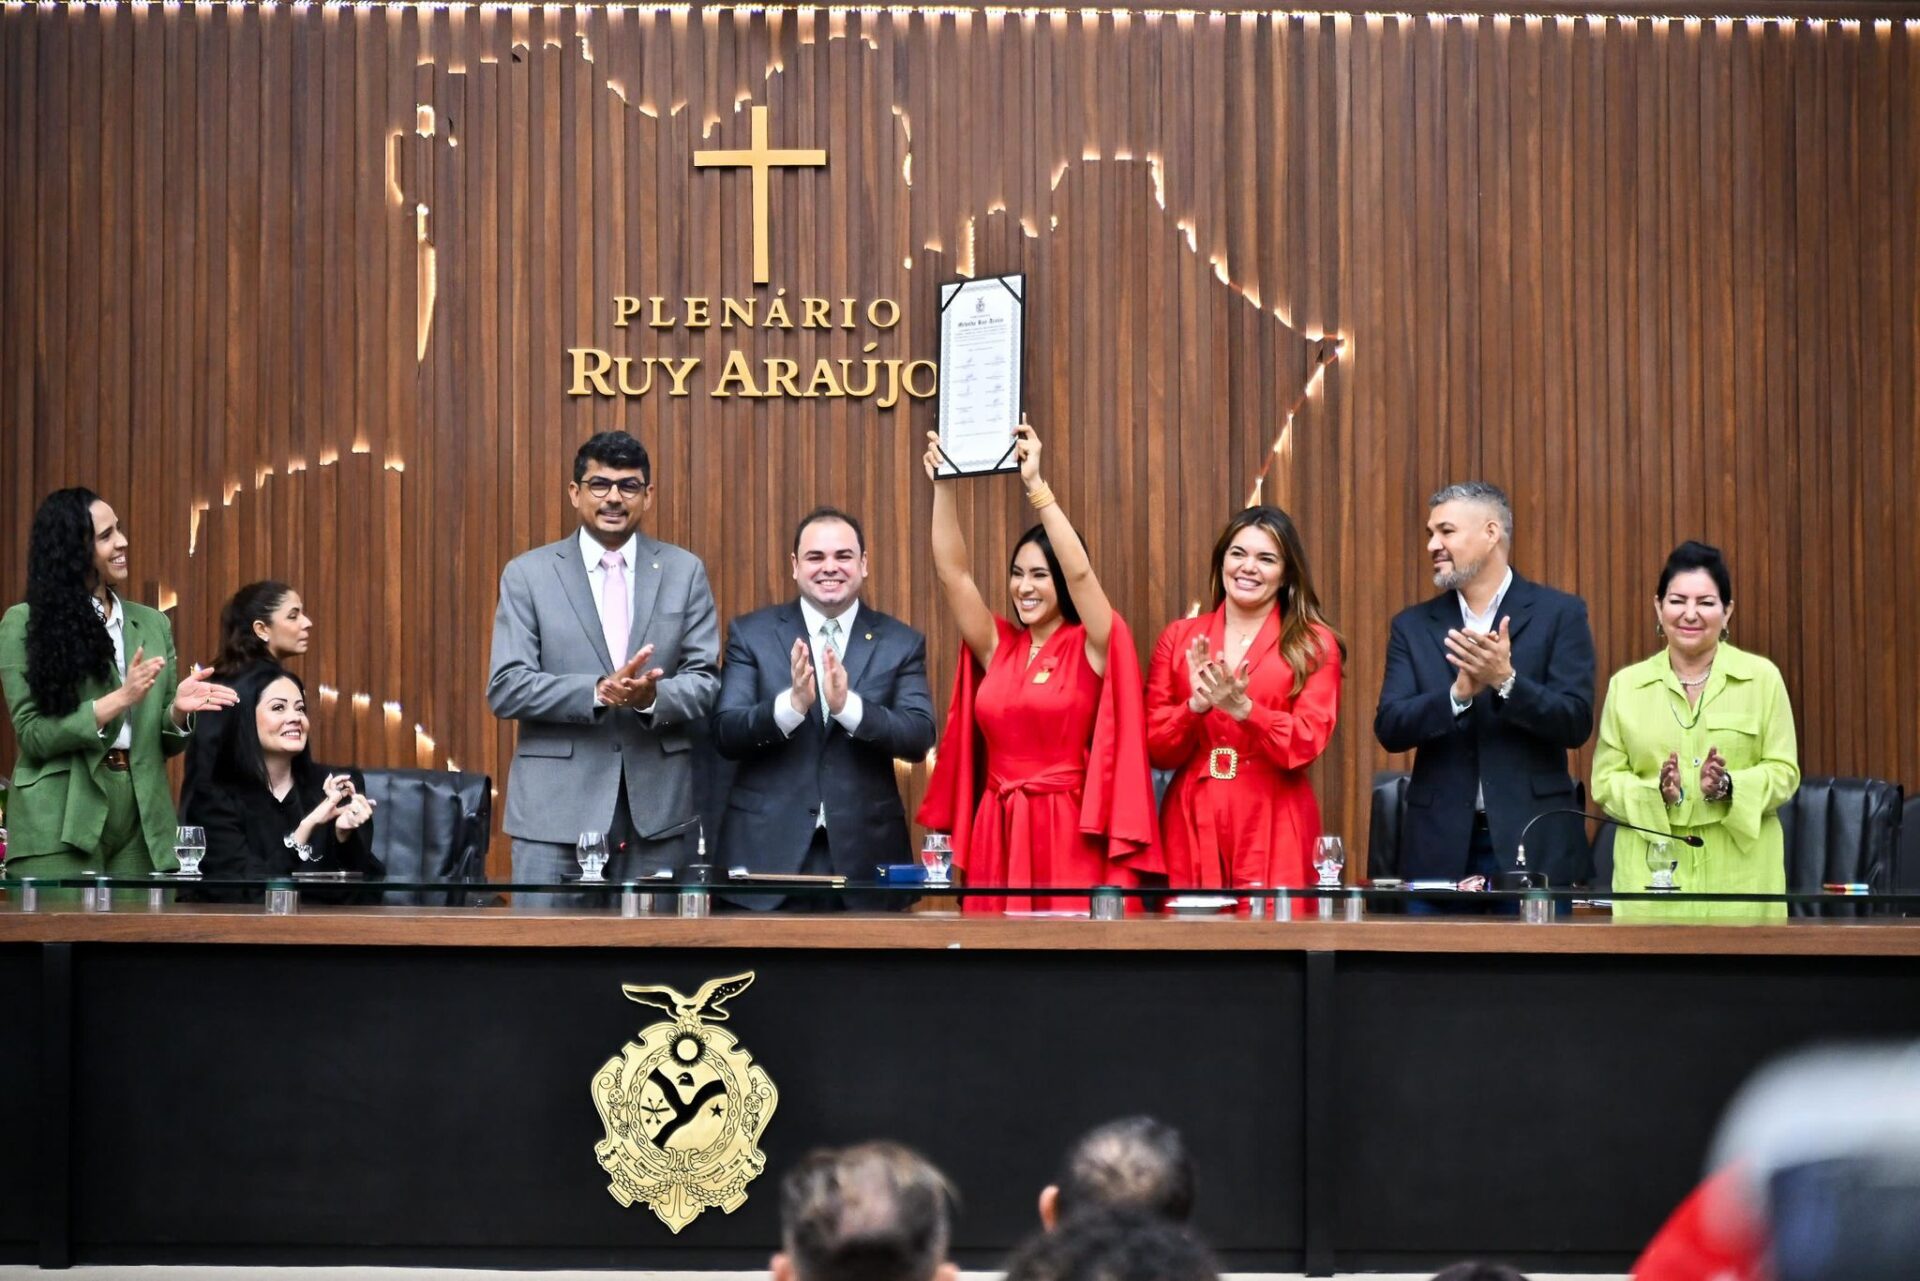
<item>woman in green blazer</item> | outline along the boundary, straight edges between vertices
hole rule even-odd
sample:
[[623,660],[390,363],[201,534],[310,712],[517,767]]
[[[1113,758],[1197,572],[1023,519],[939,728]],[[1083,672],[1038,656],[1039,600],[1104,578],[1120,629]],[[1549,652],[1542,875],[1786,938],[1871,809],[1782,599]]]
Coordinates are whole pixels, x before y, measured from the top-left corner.
[[178,681],[170,624],[159,611],[122,599],[118,592],[128,579],[127,538],[110,506],[84,487],[50,494],[36,512],[29,540],[27,600],[0,617],[0,680],[18,744],[8,809],[8,876],[72,876],[88,870],[129,876],[174,869],[175,813],[164,761],[186,746],[193,712],[232,704],[233,691],[207,682],[201,669]]
[[[1671,842],[1680,892],[1781,894],[1785,891],[1784,840],[1775,811],[1796,792],[1800,778],[1791,706],[1783,680],[1772,662],[1736,648],[1725,639],[1732,608],[1730,574],[1718,549],[1689,540],[1672,553],[1660,577],[1656,598],[1656,628],[1667,644],[1658,654],[1616,672],[1609,684],[1593,763],[1592,795],[1614,817],[1655,830],[1701,837],[1701,849]],[[1633,901],[1616,900],[1615,919],[1673,917],[1760,920],[1785,918],[1785,904]],[[1648,887],[1647,838],[1623,828],[1616,833],[1613,889],[1632,893]]]

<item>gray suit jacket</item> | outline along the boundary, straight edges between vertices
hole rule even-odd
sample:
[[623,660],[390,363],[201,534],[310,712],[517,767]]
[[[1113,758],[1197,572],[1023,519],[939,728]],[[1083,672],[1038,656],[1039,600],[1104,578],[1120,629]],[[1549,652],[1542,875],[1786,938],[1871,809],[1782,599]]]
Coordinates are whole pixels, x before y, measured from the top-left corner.
[[741,762],[729,795],[719,846],[723,867],[745,866],[760,872],[793,873],[802,867],[822,802],[826,803],[830,853],[834,871],[862,881],[873,879],[875,864],[913,861],[908,828],[893,768],[895,759],[921,761],[935,741],[933,707],[925,669],[925,640],[921,632],[864,604],[843,652],[850,689],[859,692],[865,708],[856,734],[823,718],[820,702],[790,737],[781,733],[773,714],[774,698],[791,685],[790,651],[807,631],[797,600],[736,618],[730,625],[721,692],[713,723],[715,744],[722,756]]
[[716,606],[703,563],[683,548],[637,535],[633,610],[627,659],[648,643],[656,646],[650,665],[665,669],[650,713],[594,705],[595,685],[618,665],[608,652],[576,533],[516,557],[503,570],[494,628],[487,700],[496,716],[521,723],[509,779],[504,831],[520,839],[572,844],[582,830],[609,830],[623,773],[637,836],[655,838],[694,816],[689,726],[707,716],[719,689]]

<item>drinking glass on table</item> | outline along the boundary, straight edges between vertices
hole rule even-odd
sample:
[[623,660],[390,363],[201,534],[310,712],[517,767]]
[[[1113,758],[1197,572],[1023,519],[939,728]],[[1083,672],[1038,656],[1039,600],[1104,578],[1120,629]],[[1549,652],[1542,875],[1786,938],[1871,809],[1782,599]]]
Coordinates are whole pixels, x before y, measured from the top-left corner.
[[950,883],[950,870],[953,858],[949,835],[930,831],[926,836],[921,853],[921,862],[926,871],[926,879],[929,884],[944,885]]
[[1646,863],[1652,875],[1652,882],[1647,889],[1653,891],[1672,891],[1677,889],[1674,874],[1678,860],[1670,840],[1656,838],[1646,841]]
[[1342,874],[1345,862],[1344,845],[1341,837],[1329,834],[1318,837],[1314,857],[1314,863],[1320,888],[1338,888],[1342,883]]
[[206,851],[206,837],[204,827],[200,826],[181,825],[177,827],[174,851],[180,865],[179,871],[182,876],[197,876]]
[[604,883],[604,869],[610,857],[605,833],[590,831],[581,832],[576,843],[576,856],[582,871],[582,883]]

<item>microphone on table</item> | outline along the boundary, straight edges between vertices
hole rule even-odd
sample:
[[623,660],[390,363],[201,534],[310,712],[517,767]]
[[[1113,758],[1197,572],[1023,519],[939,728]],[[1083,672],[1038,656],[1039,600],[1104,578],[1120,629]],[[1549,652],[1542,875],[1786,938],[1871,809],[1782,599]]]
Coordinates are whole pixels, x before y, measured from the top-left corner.
[[1678,841],[1688,846],[1698,848],[1704,846],[1704,839],[1697,835],[1684,835],[1651,829],[1618,819],[1604,813],[1594,813],[1575,808],[1556,808],[1543,811],[1536,815],[1523,826],[1516,848],[1516,868],[1519,873],[1528,874],[1528,868],[1524,848],[1524,842],[1533,825],[1541,819],[1553,815],[1571,815],[1665,839]]

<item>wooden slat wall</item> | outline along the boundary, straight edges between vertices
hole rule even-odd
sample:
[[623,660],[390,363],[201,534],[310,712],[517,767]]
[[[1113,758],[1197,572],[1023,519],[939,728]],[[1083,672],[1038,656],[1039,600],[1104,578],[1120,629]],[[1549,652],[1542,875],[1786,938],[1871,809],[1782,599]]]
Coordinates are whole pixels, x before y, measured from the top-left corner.
[[[17,599],[32,505],[56,485],[92,483],[130,520],[140,597],[173,602],[183,658],[210,655],[218,604],[242,580],[273,574],[302,588],[322,626],[305,673],[324,687],[316,734],[326,756],[370,765],[453,762],[504,779],[511,738],[482,695],[497,572],[510,555],[571,528],[562,485],[574,446],[593,429],[628,427],[652,449],[661,489],[653,529],[705,556],[727,616],[784,595],[790,521],[819,500],[852,505],[869,523],[875,602],[927,629],[942,694],[957,645],[923,550],[929,491],[916,465],[932,405],[712,400],[703,391],[730,347],[793,359],[933,356],[933,283],[956,274],[1026,270],[1032,279],[1030,407],[1048,439],[1051,476],[1142,645],[1204,592],[1204,551],[1256,478],[1301,521],[1328,608],[1351,646],[1344,724],[1317,775],[1329,826],[1363,843],[1373,707],[1391,612],[1425,594],[1424,495],[1444,481],[1480,474],[1515,494],[1521,569],[1589,598],[1605,672],[1649,651],[1651,579],[1670,544],[1697,535],[1727,547],[1737,576],[1736,637],[1780,663],[1796,702],[1804,768],[1920,782],[1920,670],[1903,648],[1920,630],[1920,528],[1899,513],[1920,486],[1920,23],[1209,13],[6,4],[0,15],[0,559]],[[612,294],[749,296],[747,178],[691,168],[694,149],[745,146],[750,104],[771,105],[775,145],[827,147],[829,168],[774,176],[774,289],[903,303],[891,334],[613,330]],[[565,397],[565,347],[702,357],[695,396],[610,402]],[[969,482],[961,506],[987,582],[1026,518],[1011,480]],[[1288,428],[1323,334],[1348,344]]]

